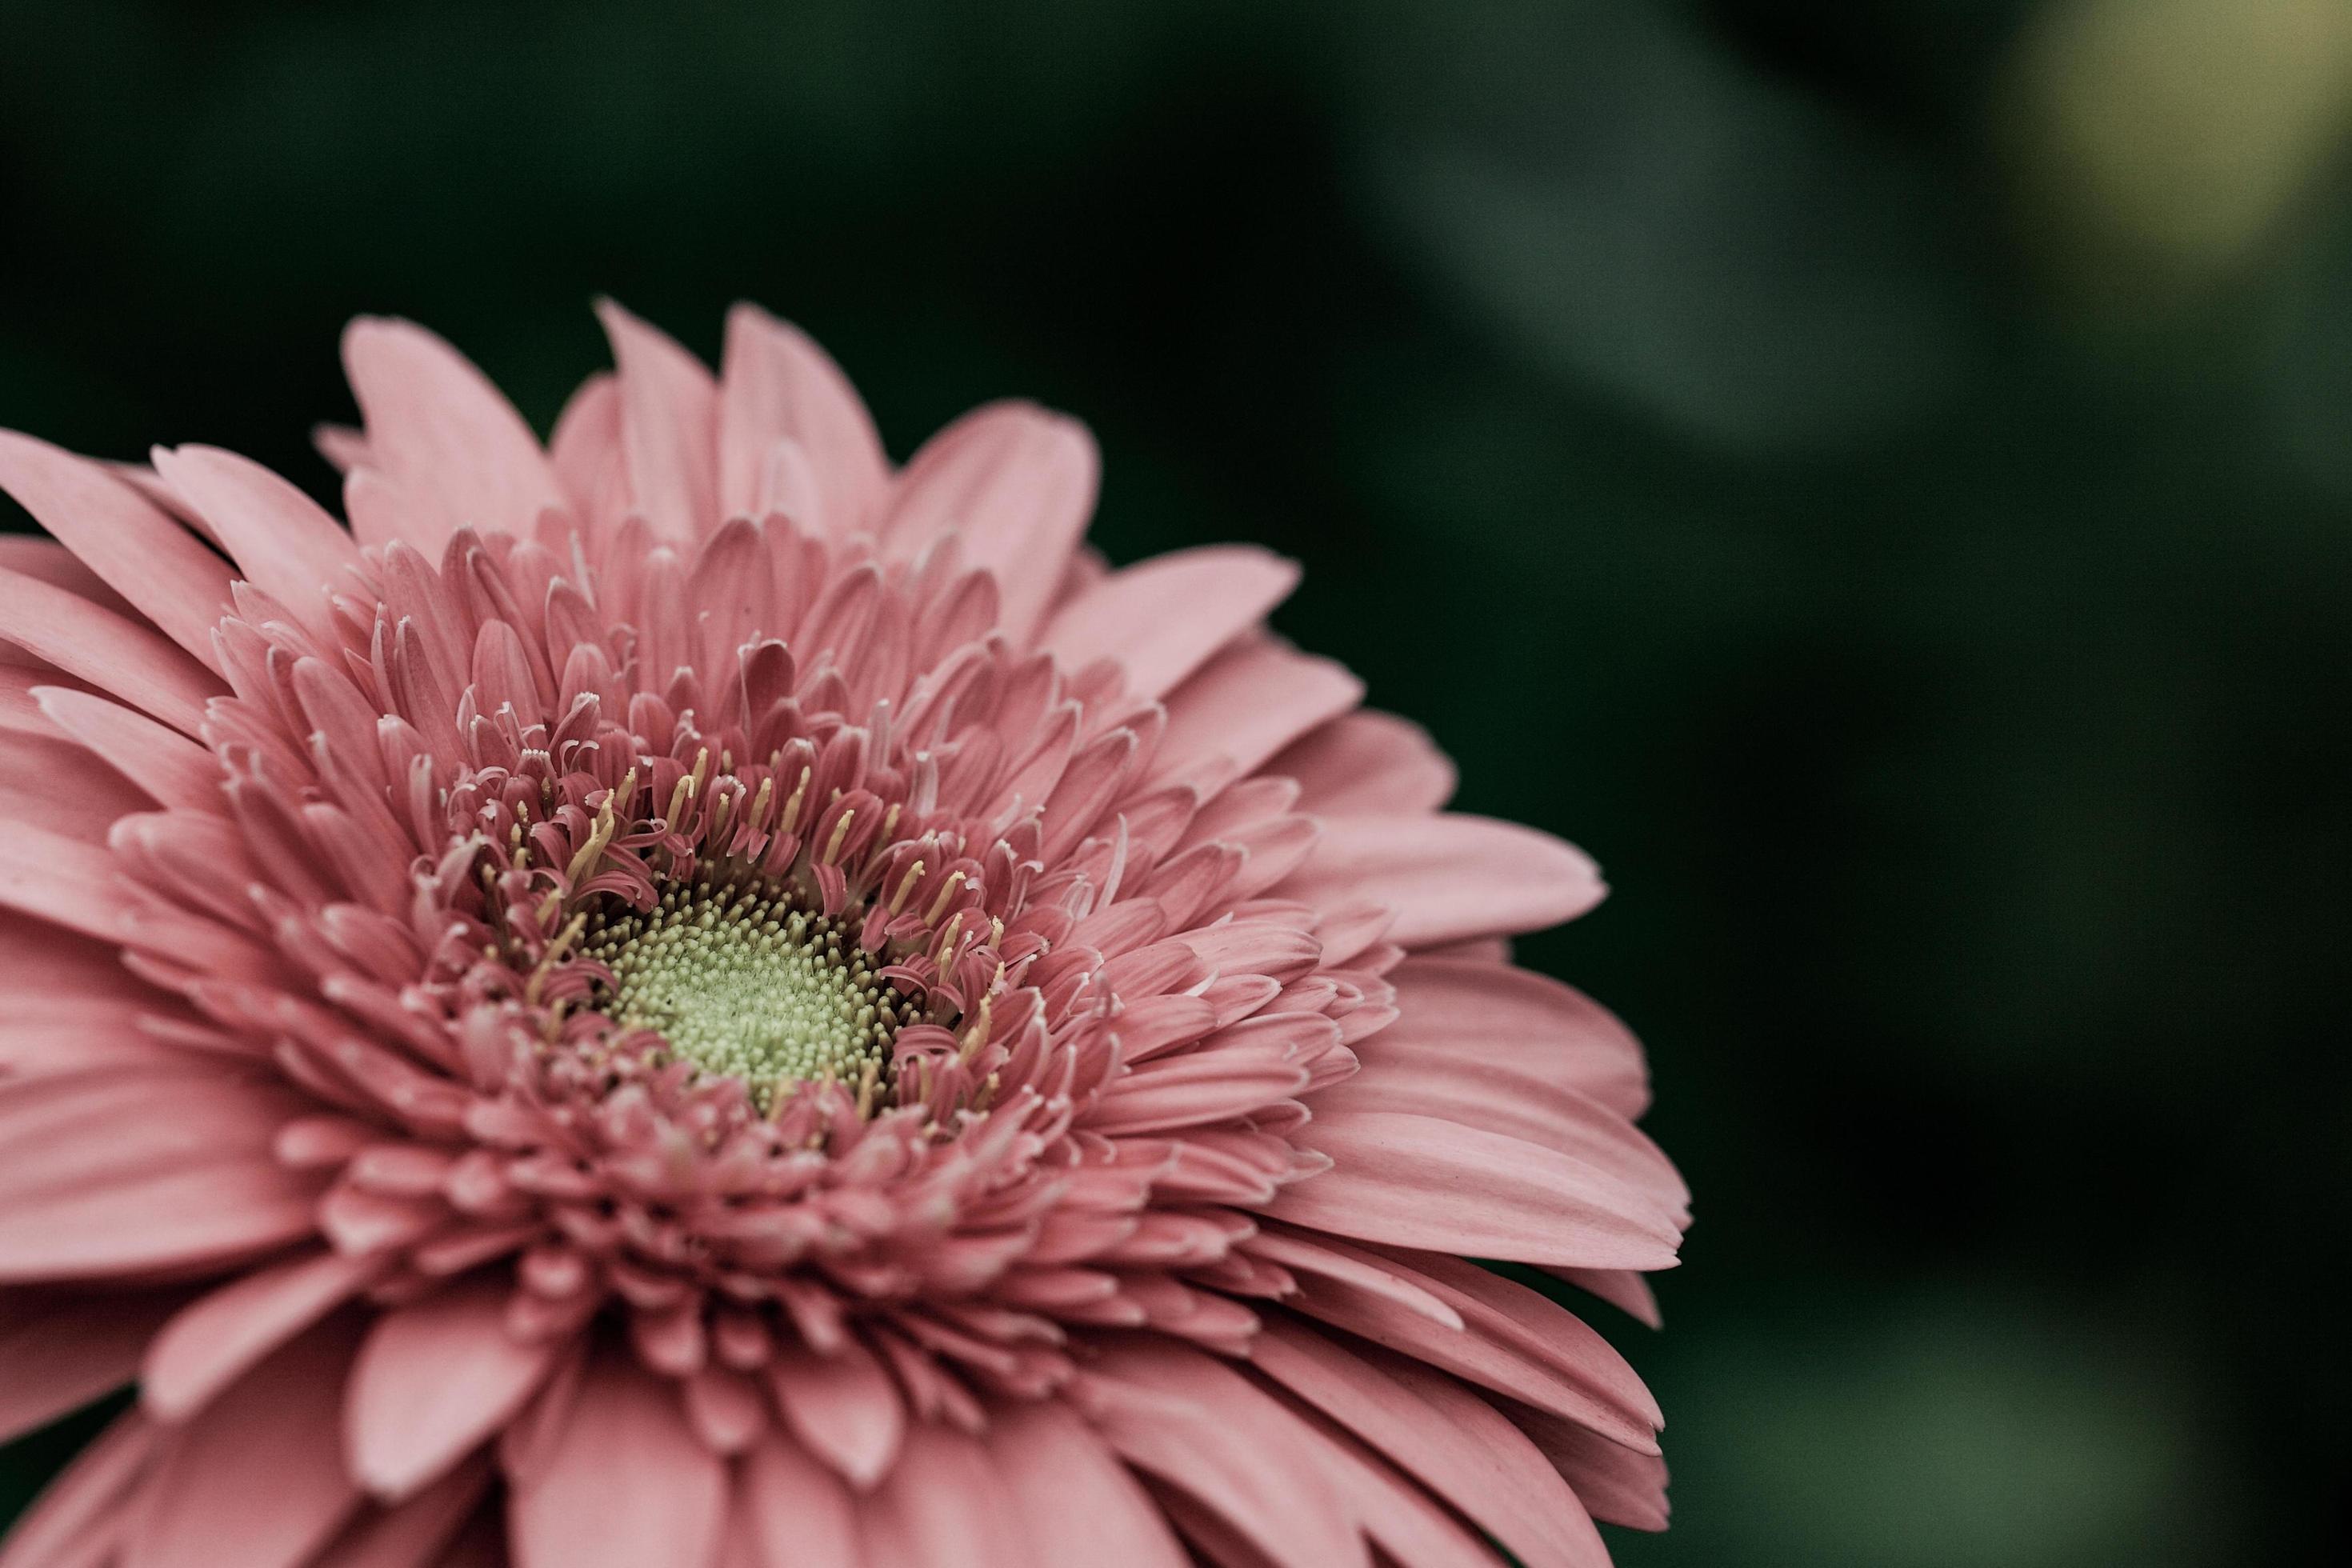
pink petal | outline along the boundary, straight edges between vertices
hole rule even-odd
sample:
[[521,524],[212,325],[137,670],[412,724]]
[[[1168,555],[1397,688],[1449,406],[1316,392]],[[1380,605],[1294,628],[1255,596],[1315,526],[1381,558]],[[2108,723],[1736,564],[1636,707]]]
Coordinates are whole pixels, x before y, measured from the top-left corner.
[[151,456],[158,473],[202,515],[246,578],[318,629],[332,629],[322,607],[323,591],[341,584],[360,557],[356,542],[340,524],[293,484],[264,467],[231,451],[192,444],[173,450],[158,447]]
[[608,373],[591,376],[574,393],[560,415],[550,439],[549,462],[578,516],[589,518],[608,470],[621,464],[621,395],[617,379]]
[[1271,1562],[1287,1568],[1331,1568],[1369,1562],[1346,1505],[1304,1440],[1297,1418],[1228,1367],[1203,1352],[1144,1341],[1104,1353],[1082,1397],[1104,1439],[1130,1464],[1184,1491]]
[[281,1246],[311,1230],[311,1201],[307,1184],[269,1159],[269,1139],[294,1108],[287,1096],[189,1073],[122,1076],[83,1074],[0,1085],[0,1145],[10,1152],[0,1170],[0,1282],[94,1277],[197,1264]]
[[1411,815],[1436,811],[1452,796],[1457,778],[1454,765],[1420,726],[1388,713],[1367,710],[1345,715],[1287,747],[1265,764],[1267,772],[1297,779],[1303,790],[1297,808],[1320,815]]
[[228,606],[231,574],[226,563],[173,519],[98,464],[15,432],[0,431],[0,488],[12,495],[47,529],[182,648],[208,668],[217,669],[212,630]]
[[1607,1568],[1608,1554],[1574,1493],[1538,1450],[1505,1417],[1454,1380],[1400,1356],[1370,1348],[1353,1351],[1292,1320],[1270,1320],[1251,1347],[1252,1363],[1413,1475],[1502,1542],[1528,1568]]
[[0,824],[30,826],[90,843],[103,843],[114,821],[124,815],[151,808],[152,799],[113,772],[92,768],[90,753],[73,740],[0,731]]
[[76,1020],[94,1017],[91,1007],[137,1008],[163,1004],[165,999],[125,971],[119,947],[71,933],[32,916],[0,908],[0,951],[14,954],[20,962],[0,965],[0,1007],[20,1021],[57,1017]]
[[120,940],[127,895],[120,884],[118,866],[110,850],[75,838],[21,825],[0,836],[0,907],[18,910],[104,942]]
[[0,532],[0,566],[64,589],[126,618],[139,619],[139,612],[60,542],[42,535]]
[[780,1356],[769,1365],[775,1393],[787,1425],[809,1449],[861,1489],[870,1489],[891,1466],[906,1427],[904,1405],[898,1389],[876,1356],[854,1338],[829,1355],[807,1352]]
[[478,1456],[407,1500],[389,1509],[369,1510],[315,1560],[319,1568],[425,1568],[446,1562],[442,1554],[458,1531],[476,1512],[489,1488],[495,1469],[486,1457]]
[[619,374],[623,445],[635,503],[658,537],[683,540],[696,537],[719,523],[715,479],[718,457],[718,390],[707,368],[674,341],[608,300],[596,307],[613,348]]
[[121,698],[187,735],[200,734],[206,701],[226,690],[209,673],[163,637],[70,593],[0,568],[0,636],[67,673]]
[[1355,1239],[1518,1261],[1603,1268],[1658,1268],[1672,1266],[1679,1236],[1674,1222],[1653,1201],[1582,1161],[1516,1139],[1430,1117],[1385,1111],[1318,1116],[1295,1141],[1332,1159],[1332,1169],[1286,1187],[1263,1210],[1273,1218]]
[[674,1386],[609,1347],[592,1361],[541,1473],[514,1486],[509,1498],[510,1535],[518,1568],[644,1568],[649,1564],[701,1565],[717,1551],[728,1503],[726,1462],[696,1439],[684,1418]]
[[719,438],[719,512],[724,516],[756,515],[762,474],[778,440],[790,439],[807,456],[816,495],[811,515],[794,519],[814,532],[839,537],[866,527],[889,481],[888,463],[870,417],[850,382],[833,361],[799,329],[745,303],[729,315],[720,383]]
[[60,731],[73,737],[162,805],[216,813],[224,810],[220,765],[212,753],[185,736],[118,703],[88,693],[58,687],[41,687],[31,693],[42,710]]
[[877,1564],[954,1565],[958,1568],[1027,1568],[1035,1560],[979,1441],[937,1423],[925,1423],[909,1429],[902,1451],[874,1495],[860,1509],[866,1554]]
[[1619,1112],[1514,1060],[1508,1052],[1487,1057],[1472,1051],[1391,1050],[1384,1032],[1360,1043],[1359,1073],[1316,1094],[1310,1103],[1318,1120],[1359,1112],[1392,1111],[1432,1116],[1528,1142],[1583,1162],[1641,1191],[1667,1214],[1686,1220],[1689,1193],[1664,1155]]
[[1367,1538],[1381,1547],[1382,1558],[1414,1568],[1494,1568],[1495,1555],[1486,1544],[1422,1488],[1367,1446],[1319,1413],[1302,1411],[1302,1424],[1313,1429],[1326,1470]]
[[1291,1271],[1331,1279],[1387,1300],[1447,1329],[1459,1331],[1464,1325],[1457,1312],[1444,1301],[1349,1248],[1336,1247],[1307,1234],[1295,1234],[1284,1229],[1262,1230],[1239,1245],[1239,1250],[1271,1262]]
[[177,1424],[186,1419],[256,1363],[356,1293],[383,1268],[383,1260],[353,1258],[333,1252],[310,1252],[242,1276],[194,1301],[172,1318],[147,1350],[142,1374],[142,1402],[161,1419]]
[[0,1547],[0,1568],[77,1568],[113,1560],[112,1551],[129,1521],[125,1503],[146,1471],[157,1444],[157,1428],[134,1410],[117,1417],[15,1522]]
[[1663,1326],[1662,1315],[1654,1292],[1645,1276],[1636,1271],[1566,1268],[1551,1268],[1549,1273],[1610,1303],[1654,1330]]
[[[772,1430],[743,1460],[740,1508],[748,1512],[767,1568],[856,1568],[871,1562],[861,1551],[857,1521],[858,1505],[842,1481],[782,1435]],[[873,1563],[872,1568],[897,1568],[893,1563]]]
[[313,1330],[261,1363],[182,1427],[163,1450],[124,1553],[123,1568],[292,1568],[331,1537],[360,1502],[345,1472],[336,1427],[342,1383],[355,1341],[357,1325],[348,1318]]
[[1555,980],[1494,961],[1422,956],[1410,959],[1390,973],[1401,1016],[1367,1046],[1394,1059],[1436,1056],[1473,1058],[1543,1079],[1591,1098],[1629,1119],[1640,1116],[1649,1103],[1647,1071],[1640,1044],[1615,1016],[1579,992]]
[[1028,404],[1006,401],[974,410],[939,433],[919,451],[898,479],[886,535],[894,547],[912,555],[951,530],[960,533],[968,564],[992,573],[1000,587],[1000,626],[1016,645],[1028,640],[1050,601],[1094,509],[1100,462],[1092,438],[1078,423]]
[[1448,1303],[1463,1320],[1463,1329],[1448,1332],[1384,1300],[1343,1284],[1307,1279],[1288,1304],[1305,1315],[1444,1370],[1465,1380],[1601,1432],[1618,1443],[1646,1452],[1657,1451],[1654,1436],[1661,1424],[1656,1404],[1619,1352],[1575,1316],[1528,1289],[1466,1262],[1433,1254],[1365,1254]]
[[1140,1136],[1222,1121],[1258,1110],[1299,1093],[1309,1081],[1308,1070],[1292,1062],[1249,1058],[1237,1052],[1197,1051],[1150,1064],[1113,1081],[1083,1118],[1087,1129],[1110,1136]]
[[48,668],[46,663],[7,643],[0,641],[0,661],[12,658],[26,661],[22,664],[0,663],[0,731],[51,736],[58,733],[57,728],[42,712],[32,692],[45,684],[55,684],[68,689],[67,678]]
[[1269,638],[1243,640],[1216,656],[1166,698],[1169,719],[1152,769],[1156,779],[1184,778],[1204,764],[1223,758],[1239,773],[1251,773],[1295,740],[1354,708],[1363,695],[1362,682],[1336,662],[1303,655]]
[[1039,1401],[1010,1405],[993,1415],[987,1440],[989,1454],[1017,1514],[1030,1523],[1030,1562],[1041,1568],[1184,1568],[1187,1559],[1155,1503],[1097,1435],[1059,1402]]
[[177,1292],[149,1291],[134,1293],[21,1292],[0,1297],[0,1442],[7,1442],[132,1380],[146,1342],[181,1300]]
[[405,321],[362,317],[347,327],[341,342],[344,365],[365,422],[369,461],[406,500],[395,534],[431,555],[461,526],[526,532],[542,509],[562,504],[551,471],[529,426],[496,386],[462,355],[434,333]]
[[699,1438],[718,1452],[729,1454],[742,1453],[760,1438],[767,1426],[772,1403],[761,1386],[743,1374],[719,1365],[703,1365],[681,1385],[688,1415]]
[[509,1285],[485,1279],[453,1287],[383,1317],[369,1333],[354,1367],[346,1406],[345,1435],[354,1477],[379,1498],[396,1500],[436,1479],[512,1417],[542,1380],[554,1359],[551,1343],[519,1342],[506,1327]]
[[1575,1490],[1595,1519],[1640,1530],[1661,1531],[1667,1527],[1670,1508],[1666,1493],[1668,1472],[1663,1457],[1633,1451],[1575,1422],[1512,1404],[1504,1407],[1511,1420],[1523,1429]]
[[1298,565],[1255,546],[1224,545],[1179,552],[1113,574],[1059,609],[1038,639],[1038,647],[1055,653],[1067,668],[1079,669],[1099,658],[1115,658],[1127,672],[1129,691],[1139,697],[1157,698],[1176,686],[1226,644],[1258,623],[1297,586]]
[[1398,911],[1388,939],[1410,949],[1496,934],[1514,934],[1545,929],[1582,914],[1600,901],[1606,890],[1594,864],[1580,851],[1551,836],[1514,824],[1463,815],[1322,817],[1324,832],[1307,865],[1281,886],[1280,894],[1324,908],[1375,899]]

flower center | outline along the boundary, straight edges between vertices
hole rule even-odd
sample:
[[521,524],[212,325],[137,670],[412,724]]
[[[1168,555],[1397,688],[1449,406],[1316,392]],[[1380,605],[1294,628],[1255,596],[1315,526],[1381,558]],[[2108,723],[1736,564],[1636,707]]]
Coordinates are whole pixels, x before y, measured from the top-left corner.
[[601,1009],[624,1026],[656,1030],[681,1055],[710,1073],[742,1079],[763,1110],[792,1083],[829,1079],[855,1089],[887,1074],[893,1034],[915,1010],[876,973],[880,965],[839,921],[797,909],[788,889],[757,879],[671,885],[649,912],[617,908],[583,933],[583,951],[610,967],[615,981]]

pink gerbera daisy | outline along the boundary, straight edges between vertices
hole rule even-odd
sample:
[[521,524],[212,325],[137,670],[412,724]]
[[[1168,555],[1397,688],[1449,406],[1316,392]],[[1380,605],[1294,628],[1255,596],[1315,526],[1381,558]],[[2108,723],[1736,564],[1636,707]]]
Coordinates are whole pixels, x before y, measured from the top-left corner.
[[246,458],[194,446],[119,468],[0,433],[0,482],[53,534],[0,555],[0,1437],[137,1379],[140,1396],[18,1526],[0,1563],[136,1568],[516,1563],[536,1568],[1099,1564],[1605,1563],[1593,1520],[1664,1524],[1657,1409],[1626,1363],[1570,1310],[1460,1254],[1544,1268],[1643,1318],[1687,1215],[1674,1168],[1632,1125],[1647,1096],[1638,1045],[1601,1008],[1509,963],[1507,938],[1581,914],[1603,891],[1589,861],[1542,833],[1443,811],[1453,771],[1416,728],[1359,708],[1359,682],[1261,628],[1297,570],[1258,549],[1214,546],[1113,572],[1083,548],[1097,461],[1082,427],[1023,403],[979,409],[894,470],[845,377],[801,332],[748,307],[729,321],[722,374],[609,306],[618,372],[585,384],[545,447],[473,366],[415,325],[362,320],[343,342],[365,429],[327,431],[351,527]]

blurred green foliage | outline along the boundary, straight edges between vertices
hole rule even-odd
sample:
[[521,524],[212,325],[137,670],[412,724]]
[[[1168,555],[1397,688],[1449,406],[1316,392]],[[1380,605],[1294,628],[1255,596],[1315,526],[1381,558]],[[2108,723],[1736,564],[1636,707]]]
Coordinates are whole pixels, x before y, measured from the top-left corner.
[[[608,290],[709,354],[733,297],[800,319],[849,366],[899,454],[958,409],[1017,391],[1091,421],[1108,460],[1098,542],[1117,560],[1213,539],[1262,539],[1309,566],[1282,628],[1365,673],[1375,701],[1423,721],[1463,763],[1465,805],[1541,823],[1592,848],[1620,889],[1600,914],[1524,951],[1622,1010],[1654,1048],[1659,1135],[1697,1189],[1700,1219],[1655,1337],[1593,1309],[1655,1383],[1670,1415],[1676,1528],[1617,1542],[1623,1563],[1876,1568],[2325,1562],[2345,1545],[2347,1375],[2323,1261],[2342,1253],[2347,1202],[2345,679],[2352,657],[2352,224],[2342,218],[2343,14],[2336,0],[1331,1],[1328,4],[264,5],[0,0],[0,423],[117,458],[158,440],[225,443],[332,492],[307,429],[349,414],[332,343],[352,312],[411,314],[463,345],[542,424],[602,354],[585,304]],[[87,1425],[0,1453],[0,1509],[13,1509]]]

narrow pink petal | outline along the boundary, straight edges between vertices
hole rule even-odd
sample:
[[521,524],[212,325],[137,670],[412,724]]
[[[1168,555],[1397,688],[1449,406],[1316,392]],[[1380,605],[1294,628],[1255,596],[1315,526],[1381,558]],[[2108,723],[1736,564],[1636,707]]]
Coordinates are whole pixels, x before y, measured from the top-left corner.
[[0,1143],[10,1154],[0,1165],[0,1282],[95,1277],[184,1266],[251,1254],[291,1241],[312,1227],[308,1184],[269,1159],[269,1139],[295,1106],[288,1096],[206,1076],[200,1068],[179,1074],[75,1075],[0,1085]]
[[226,689],[205,668],[161,636],[66,591],[0,568],[0,638],[16,644],[67,673],[121,698],[186,734],[199,735],[206,702]]
[[1464,1321],[1460,1331],[1445,1331],[1381,1298],[1338,1282],[1308,1278],[1286,1304],[1307,1316],[1444,1370],[1467,1382],[1600,1431],[1620,1444],[1646,1452],[1656,1452],[1654,1435],[1661,1424],[1656,1404],[1620,1353],[1574,1315],[1528,1289],[1470,1264],[1433,1254],[1381,1250],[1364,1255],[1446,1301]]
[[1336,1247],[1311,1236],[1282,1229],[1265,1229],[1240,1244],[1239,1250],[1296,1272],[1332,1279],[1385,1300],[1457,1332],[1464,1325],[1457,1312],[1442,1300],[1351,1249]]
[[57,728],[74,738],[163,806],[216,813],[224,811],[220,764],[211,752],[187,737],[118,703],[87,693],[58,687],[34,689],[33,698]]
[[114,822],[122,816],[152,808],[150,797],[115,772],[93,766],[90,752],[76,741],[14,732],[0,732],[0,824],[29,826],[94,844],[104,843]]
[[1263,1210],[1274,1218],[1356,1239],[1518,1261],[1601,1268],[1662,1268],[1672,1265],[1679,1237],[1675,1225],[1653,1201],[1581,1161],[1512,1138],[1425,1116],[1382,1111],[1320,1117],[1295,1136],[1301,1145],[1330,1157],[1332,1169],[1286,1187]]
[[0,965],[0,1008],[21,1020],[53,1016],[79,1019],[91,1016],[84,1010],[92,1005],[118,1005],[133,1008],[162,1004],[165,999],[125,971],[118,946],[66,931],[42,919],[0,908],[0,951],[13,954],[19,962]]
[[1352,709],[1363,697],[1362,682],[1334,661],[1306,656],[1270,638],[1244,639],[1215,657],[1167,697],[1168,720],[1152,771],[1158,779],[1188,777],[1202,765],[1223,759],[1238,773],[1249,773],[1297,738]]
[[1266,763],[1266,771],[1297,779],[1303,790],[1297,808],[1321,815],[1409,815],[1436,811],[1452,796],[1456,781],[1455,768],[1421,727],[1393,715],[1368,709],[1344,716],[1287,747]]
[[429,503],[417,500],[380,468],[363,468],[352,469],[343,479],[344,510],[357,543],[368,549],[382,549],[396,542],[445,540],[444,521]]
[[312,446],[338,472],[346,474],[356,468],[374,465],[364,433],[358,428],[321,422],[312,428]]
[[182,648],[208,668],[218,669],[212,632],[229,604],[230,572],[226,563],[176,521],[101,466],[15,432],[0,431],[0,487],[16,499],[40,523]]
[[1313,1430],[1326,1469],[1365,1536],[1380,1548],[1381,1558],[1412,1568],[1494,1568],[1495,1555],[1484,1540],[1389,1461],[1321,1414],[1302,1409],[1302,1424]]
[[871,419],[847,377],[823,350],[797,328],[748,304],[740,304],[728,318],[719,395],[719,510],[724,518],[754,514],[763,473],[778,441],[790,439],[807,458],[815,494],[811,515],[794,519],[814,533],[838,537],[866,528],[888,484],[889,466]]
[[16,1520],[0,1547],[0,1568],[79,1568],[112,1560],[112,1548],[121,1536],[130,1510],[124,1505],[146,1472],[157,1444],[158,1429],[135,1410],[119,1416],[46,1489],[29,1509]]
[[1171,1344],[1145,1342],[1118,1347],[1103,1354],[1082,1397],[1103,1438],[1129,1463],[1188,1494],[1269,1561],[1285,1568],[1362,1568],[1369,1559],[1346,1505],[1307,1443],[1297,1417],[1227,1366],[1206,1353]]
[[772,1404],[762,1386],[743,1374],[720,1365],[705,1364],[686,1379],[681,1390],[688,1417],[700,1439],[719,1453],[735,1454],[747,1450],[765,1432]]
[[651,1563],[693,1565],[707,1563],[717,1550],[728,1507],[726,1462],[696,1439],[683,1415],[674,1385],[610,1348],[592,1361],[541,1474],[514,1487],[509,1497],[510,1536],[518,1568],[644,1568]]
[[526,532],[543,508],[562,505],[552,473],[530,427],[493,384],[444,340],[409,321],[362,317],[347,327],[342,342],[344,366],[365,420],[369,458],[408,501],[398,534],[430,556],[461,526]]
[[[1655,1399],[1622,1353],[1564,1306],[1543,1293],[1452,1254],[1391,1251],[1385,1255],[1389,1266],[1408,1273],[1456,1307],[1473,1331],[1514,1346],[1538,1363],[1591,1390],[1628,1424],[1650,1434],[1662,1428],[1664,1420]],[[1646,1450],[1653,1446],[1644,1436],[1637,1443]]]
[[1308,1069],[1293,1062],[1247,1058],[1237,1052],[1196,1051],[1153,1063],[1114,1080],[1082,1119],[1087,1129],[1109,1136],[1141,1136],[1223,1121],[1265,1109],[1301,1092],[1309,1081]]
[[192,444],[173,450],[158,447],[151,456],[157,470],[205,519],[246,578],[318,629],[331,629],[321,605],[324,592],[343,584],[348,569],[359,562],[358,546],[344,528],[293,484],[257,462],[221,448]]
[[1634,1271],[1568,1268],[1552,1268],[1546,1271],[1618,1308],[1651,1329],[1663,1327],[1663,1317],[1654,1291],[1644,1275]]
[[942,1425],[925,1422],[908,1430],[903,1449],[876,1492],[861,1504],[861,1523],[867,1557],[877,1564],[954,1565],[958,1568],[1028,1568],[1035,1560],[980,1441]]
[[1539,1451],[1499,1414],[1452,1378],[1401,1356],[1370,1347],[1346,1348],[1326,1334],[1288,1319],[1269,1320],[1251,1348],[1252,1363],[1417,1478],[1498,1540],[1529,1568],[1606,1568],[1608,1556],[1577,1498]]
[[787,1425],[807,1448],[862,1489],[870,1488],[889,1468],[907,1427],[900,1393],[877,1357],[861,1342],[852,1338],[829,1355],[807,1352],[778,1356],[769,1366],[775,1394]]
[[635,503],[658,537],[682,541],[698,537],[721,521],[717,504],[718,389],[708,369],[673,340],[607,299],[596,307],[612,346],[619,375],[623,447]]
[[26,661],[22,665],[0,662],[0,731],[53,736],[58,732],[56,726],[42,712],[33,692],[43,685],[53,684],[68,689],[67,678],[10,644],[0,641],[0,661],[12,657]]
[[1253,546],[1222,545],[1173,552],[1112,574],[1058,610],[1038,639],[1039,647],[1055,654],[1066,668],[1078,669],[1098,658],[1115,658],[1126,671],[1130,693],[1156,699],[1175,687],[1234,638],[1255,626],[1297,586],[1300,572],[1296,563]]
[[1515,934],[1549,928],[1590,910],[1606,893],[1596,867],[1581,852],[1548,834],[1510,823],[1464,815],[1324,817],[1322,837],[1306,865],[1279,888],[1280,894],[1321,907],[1372,899],[1388,904],[1398,912],[1388,939],[1410,949],[1496,934]]
[[1496,961],[1422,956],[1410,959],[1391,973],[1400,1016],[1377,1037],[1377,1049],[1394,1059],[1433,1056],[1487,1058],[1590,1097],[1631,1120],[1649,1105],[1648,1074],[1640,1044],[1621,1021],[1591,999],[1558,981]]
[[607,373],[591,376],[576,390],[561,413],[549,440],[549,461],[577,517],[590,518],[608,469],[621,464],[621,394],[616,377]]
[[357,1325],[346,1318],[322,1325],[276,1352],[197,1414],[163,1449],[124,1553],[122,1568],[294,1568],[331,1536],[358,1506],[359,1496],[345,1472],[337,1429],[342,1381],[354,1347]]
[[0,1297],[0,1442],[7,1442],[132,1380],[145,1344],[182,1300],[179,1292],[144,1291],[132,1293],[21,1292]]
[[162,1420],[182,1423],[257,1362],[358,1292],[384,1267],[381,1258],[355,1258],[330,1251],[311,1251],[240,1277],[193,1302],[171,1319],[147,1350],[142,1372],[142,1402]]
[[0,533],[0,566],[68,591],[126,618],[138,619],[140,613],[65,545],[53,538],[29,534]]
[[857,1519],[858,1502],[836,1475],[799,1448],[788,1436],[772,1429],[742,1460],[740,1508],[748,1512],[767,1568],[898,1568],[893,1564],[873,1562],[861,1549]]
[[140,1072],[169,1069],[185,1064],[185,1053],[178,1047],[154,1038],[141,1028],[139,1005],[132,1002],[65,996],[42,1008],[37,1016],[0,1013],[0,1079],[24,1079],[74,1072]]
[[1357,1112],[1393,1111],[1437,1117],[1534,1143],[1581,1161],[1639,1190],[1676,1219],[1687,1217],[1688,1191],[1664,1154],[1615,1110],[1513,1061],[1509,1055],[1388,1049],[1383,1033],[1360,1043],[1357,1054],[1361,1067],[1355,1076],[1317,1093],[1310,1103],[1318,1120]]
[[1092,437],[1078,423],[1025,403],[1005,402],[973,410],[932,437],[899,474],[886,534],[894,548],[913,555],[950,531],[961,533],[967,564],[993,573],[1000,588],[1000,626],[1016,645],[1028,640],[1050,603],[1094,509],[1100,463]]
[[353,1473],[361,1485],[382,1499],[398,1500],[436,1478],[502,1426],[534,1392],[553,1363],[553,1346],[518,1341],[506,1327],[506,1307],[511,1288],[500,1281],[485,1280],[452,1287],[385,1316],[371,1330],[354,1367],[346,1406],[345,1437]]
[[1639,1530],[1662,1531],[1667,1527],[1670,1508],[1666,1493],[1669,1471],[1662,1456],[1633,1451],[1577,1423],[1514,1404],[1503,1407],[1512,1421],[1525,1431],[1574,1489],[1595,1519]]
[[1039,1401],[1009,1405],[993,1415],[987,1440],[989,1454],[1017,1514],[1029,1523],[1030,1562],[1041,1568],[1184,1568],[1187,1558],[1155,1503],[1097,1435],[1059,1402]]
[[486,1456],[476,1456],[407,1500],[387,1509],[369,1510],[314,1560],[318,1568],[427,1568],[446,1562],[443,1553],[462,1527],[474,1516],[490,1488],[495,1468]]
[[120,884],[118,866],[110,850],[72,837],[21,825],[0,836],[0,908],[15,910],[101,940],[119,940],[127,895]]

